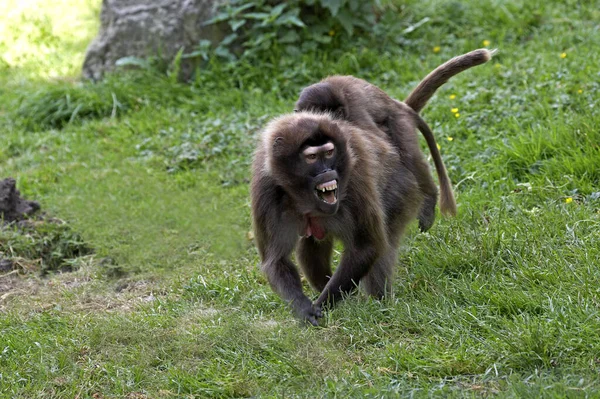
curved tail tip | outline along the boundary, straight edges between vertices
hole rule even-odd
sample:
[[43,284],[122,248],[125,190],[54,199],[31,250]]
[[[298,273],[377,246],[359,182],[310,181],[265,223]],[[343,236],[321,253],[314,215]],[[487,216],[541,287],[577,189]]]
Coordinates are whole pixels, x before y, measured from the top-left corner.
[[447,209],[441,211],[444,216],[451,217],[455,217],[457,214],[457,208],[455,207]]
[[456,216],[457,212],[456,204],[453,205],[455,206],[447,207],[440,207],[441,213],[445,216],[449,217],[453,217]]
[[440,198],[440,209],[441,213],[445,216],[456,216],[457,212],[457,205],[454,196],[451,191],[446,191],[441,193]]
[[490,60],[493,56],[497,54],[498,50],[497,47],[496,49],[492,49],[490,50],[486,49],[482,49],[484,52],[484,57],[486,62]]

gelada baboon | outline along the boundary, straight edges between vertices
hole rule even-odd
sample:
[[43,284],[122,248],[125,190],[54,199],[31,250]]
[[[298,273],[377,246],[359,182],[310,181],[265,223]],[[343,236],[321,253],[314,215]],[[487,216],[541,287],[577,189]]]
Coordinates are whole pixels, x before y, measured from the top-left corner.
[[[477,50],[449,61],[435,70],[422,81],[404,103],[393,100],[376,87],[354,77],[331,77],[304,90],[297,105],[297,113],[280,117],[270,122],[262,134],[254,157],[251,190],[252,210],[256,241],[264,271],[272,288],[291,306],[297,317],[314,325],[322,315],[322,305],[334,303],[360,283],[369,294],[379,298],[389,292],[400,237],[410,221],[419,215],[422,229],[429,228],[433,222],[437,191],[417,141],[416,127],[424,134],[433,157],[441,185],[440,207],[443,213],[455,214],[456,205],[449,180],[431,131],[417,113],[440,85],[452,76],[467,68],[487,61],[490,57],[488,50]],[[321,294],[314,303],[303,293],[300,276],[290,257],[295,248],[297,260],[307,280]],[[345,248],[341,260],[334,274],[331,268],[331,257],[334,239],[340,240]]]
[[[395,145],[405,166],[414,174],[425,199],[418,216],[420,231],[427,231],[433,224],[435,217],[435,207],[437,200],[437,189],[426,163],[419,149],[415,134],[413,117],[406,114],[419,113],[436,90],[453,76],[469,68],[487,62],[493,53],[486,49],[479,49],[454,58],[435,69],[416,88],[403,103],[391,98],[379,88],[363,80],[350,76],[334,76],[326,78],[322,82],[309,86],[302,91],[295,107],[296,111],[314,111],[329,112],[335,117],[349,121],[364,129],[379,129],[386,133]],[[423,125],[422,131],[431,153],[437,171],[441,189],[440,207],[443,214],[455,215],[456,209],[450,182],[433,136],[417,114],[416,122]]]

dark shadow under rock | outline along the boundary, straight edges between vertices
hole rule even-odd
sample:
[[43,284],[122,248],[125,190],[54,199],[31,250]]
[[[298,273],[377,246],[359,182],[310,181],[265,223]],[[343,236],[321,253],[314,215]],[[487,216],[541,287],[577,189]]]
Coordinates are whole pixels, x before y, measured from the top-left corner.
[[4,272],[8,272],[12,270],[13,270],[13,261],[9,259],[0,259],[0,273]]
[[40,209],[40,205],[36,202],[27,200],[21,198],[20,193],[16,188],[16,181],[12,178],[7,178],[0,181],[0,220],[5,224],[23,220],[28,216],[33,214]]

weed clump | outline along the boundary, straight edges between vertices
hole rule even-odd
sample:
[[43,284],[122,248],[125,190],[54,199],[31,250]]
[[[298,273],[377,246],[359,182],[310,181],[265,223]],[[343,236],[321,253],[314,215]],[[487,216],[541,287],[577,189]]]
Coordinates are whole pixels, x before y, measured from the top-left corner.
[[69,225],[58,219],[48,218],[43,215],[35,217],[31,216],[40,208],[39,203],[21,198],[20,193],[16,188],[15,179],[10,178],[0,181],[0,271],[7,271],[15,269],[21,269],[27,272],[38,271],[42,274],[52,271],[72,271],[75,259],[93,253],[92,248],[84,241],[80,235],[72,230]]
[[14,268],[19,268],[26,272],[38,272],[43,275],[50,272],[57,271],[65,272],[74,270],[77,258],[92,254],[93,250],[78,233],[74,231],[66,222],[56,219],[40,220],[6,226],[0,229],[0,258],[6,263],[11,262]]
[[[100,83],[84,82],[72,84],[55,84],[45,85],[33,92],[27,91],[20,95],[16,109],[16,116],[21,119],[27,128],[48,128],[61,129],[70,123],[103,118],[116,118],[132,110],[137,110],[143,107],[159,103],[177,105],[191,94],[185,86],[173,84],[164,77],[150,72],[137,71],[118,77],[109,77]],[[168,97],[163,96],[165,92],[170,93]]]

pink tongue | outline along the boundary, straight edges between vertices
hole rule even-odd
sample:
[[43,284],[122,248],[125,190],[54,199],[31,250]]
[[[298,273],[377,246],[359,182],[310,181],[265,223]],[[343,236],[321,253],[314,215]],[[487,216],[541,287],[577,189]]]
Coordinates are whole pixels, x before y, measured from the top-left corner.
[[335,203],[335,195],[333,191],[329,191],[323,194],[322,195],[326,202],[331,204]]
[[318,218],[308,217],[308,222],[306,228],[306,236],[310,236],[313,235],[316,239],[321,240],[325,237],[325,232],[321,225],[318,222]]

